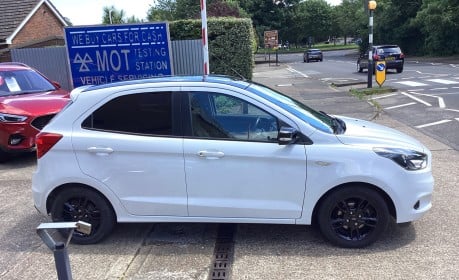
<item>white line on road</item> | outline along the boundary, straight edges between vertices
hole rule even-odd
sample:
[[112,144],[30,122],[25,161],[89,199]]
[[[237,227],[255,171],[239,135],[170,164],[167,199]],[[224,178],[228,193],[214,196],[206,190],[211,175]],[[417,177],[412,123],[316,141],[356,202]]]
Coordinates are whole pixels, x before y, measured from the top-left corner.
[[433,88],[429,90],[435,91],[440,90],[446,90],[449,88]]
[[374,100],[381,99],[393,96],[398,95],[397,93],[391,93],[393,94],[389,94],[375,97],[370,98],[370,100]]
[[388,110],[399,108],[413,105],[417,104],[418,103],[412,102],[410,103],[409,103],[398,105],[385,108],[383,109]]
[[291,72],[296,73],[306,78],[309,78],[309,76],[299,71],[294,69],[289,66],[288,66],[287,70]]
[[443,121],[439,121],[435,122],[422,125],[416,126],[416,128],[423,128],[436,125],[447,123],[451,121],[452,120],[441,120]]
[[457,84],[459,83],[458,81],[454,81],[442,79],[430,79],[427,81],[436,82],[434,83],[439,83],[448,85],[453,84]]
[[421,83],[412,81],[404,81],[400,82],[395,82],[397,83],[409,86],[417,87],[420,86],[427,86],[428,84]]
[[445,108],[446,106],[443,98],[438,96],[426,94],[413,92],[412,93],[417,95],[430,97],[432,98],[436,98],[438,99],[439,107],[441,108]]
[[455,120],[459,121],[459,118],[455,118]]
[[401,94],[406,96],[410,98],[427,106],[429,107],[433,106],[431,104],[423,100],[413,96],[412,95],[405,92],[400,92]]
[[459,112],[459,110],[453,109],[444,109],[450,111]]
[[415,92],[419,91],[423,91],[426,89],[409,89],[408,91],[410,92],[415,91]]

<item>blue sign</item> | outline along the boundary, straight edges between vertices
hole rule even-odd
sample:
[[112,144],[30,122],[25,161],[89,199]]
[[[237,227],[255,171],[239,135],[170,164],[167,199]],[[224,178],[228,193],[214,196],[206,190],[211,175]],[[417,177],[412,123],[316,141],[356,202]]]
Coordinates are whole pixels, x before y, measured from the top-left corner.
[[377,67],[377,71],[384,71],[385,69],[385,64],[381,63],[382,64],[377,64],[376,69]]
[[147,23],[145,24],[105,25],[95,26],[78,26],[65,28],[66,43],[73,85],[75,87],[86,85],[99,84],[161,76],[169,76],[173,74],[168,23]]

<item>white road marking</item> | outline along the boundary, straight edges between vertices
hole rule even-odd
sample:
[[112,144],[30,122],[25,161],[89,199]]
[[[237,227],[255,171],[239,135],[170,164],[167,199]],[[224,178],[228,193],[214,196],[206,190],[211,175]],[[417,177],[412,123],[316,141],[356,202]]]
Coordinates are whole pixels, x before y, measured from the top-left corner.
[[459,84],[459,82],[458,81],[454,81],[442,79],[430,79],[427,81],[436,82],[434,83],[439,83],[448,85],[453,84]]
[[401,94],[406,96],[410,98],[427,106],[429,107],[433,106],[431,104],[423,100],[413,96],[405,92],[400,92]]
[[433,88],[429,90],[435,91],[438,90],[446,90],[449,88]]
[[451,121],[452,120],[441,120],[443,121],[439,121],[435,122],[422,125],[416,126],[416,128],[423,128],[436,125],[447,123]]
[[459,118],[455,118],[455,120],[459,121]]
[[459,89],[459,87],[453,87],[451,88],[458,89]]
[[287,70],[293,73],[299,74],[300,75],[304,77],[305,78],[309,78],[309,76],[299,71],[294,69],[289,66],[288,66]]
[[393,94],[389,94],[375,97],[370,98],[370,100],[374,100],[381,99],[393,96],[398,95],[397,93],[391,93]]
[[419,91],[423,91],[426,89],[410,89],[408,91],[410,92],[417,91],[415,92]]
[[417,104],[416,102],[412,102],[410,103],[409,103],[398,105],[385,108],[383,109],[388,110],[399,108],[413,105]]
[[450,111],[459,112],[459,110],[453,109],[444,109]]
[[446,107],[445,104],[444,99],[441,97],[433,95],[419,93],[413,92],[412,93],[417,95],[430,97],[435,98],[439,99],[438,100],[439,106],[440,108],[444,108]]
[[407,81],[403,81],[401,82],[395,82],[397,83],[409,86],[417,87],[420,86],[426,86],[429,84],[419,83],[421,82]]

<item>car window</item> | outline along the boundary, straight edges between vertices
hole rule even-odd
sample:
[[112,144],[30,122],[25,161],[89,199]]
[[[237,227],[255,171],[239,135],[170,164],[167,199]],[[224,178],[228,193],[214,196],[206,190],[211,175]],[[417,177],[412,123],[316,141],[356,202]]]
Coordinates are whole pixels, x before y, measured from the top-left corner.
[[47,80],[35,71],[31,70],[16,70],[14,71],[0,71],[0,95],[20,94],[23,93],[38,92],[55,90],[55,87]]
[[236,140],[270,142],[277,141],[278,129],[278,119],[261,109],[241,99],[231,96],[217,93],[199,92],[190,93],[190,105],[192,128],[192,133],[193,137],[227,139]]
[[172,104],[171,99],[172,93],[168,92],[161,92],[159,93],[143,93],[126,95],[115,98],[103,105],[89,116],[82,124],[82,128],[128,133],[154,135],[172,135]]
[[399,53],[401,52],[400,48],[396,47],[385,47],[387,48],[383,48],[381,49],[383,53]]

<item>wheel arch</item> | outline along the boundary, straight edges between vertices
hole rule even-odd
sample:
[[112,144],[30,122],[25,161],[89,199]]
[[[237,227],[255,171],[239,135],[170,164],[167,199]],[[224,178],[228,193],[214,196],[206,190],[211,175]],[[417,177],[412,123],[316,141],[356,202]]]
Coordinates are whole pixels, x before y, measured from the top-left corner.
[[51,212],[52,205],[58,194],[63,191],[67,188],[72,187],[77,187],[79,188],[91,190],[98,193],[106,202],[110,207],[112,211],[115,216],[115,220],[117,220],[117,216],[118,216],[116,211],[109,199],[101,192],[97,189],[82,183],[66,183],[57,187],[49,194],[47,199],[46,202],[46,210],[48,214]]
[[395,220],[397,215],[395,206],[393,201],[387,193],[383,190],[375,185],[369,183],[363,182],[347,182],[349,183],[344,183],[336,186],[332,188],[322,195],[315,205],[313,209],[311,220],[313,224],[317,224],[317,220],[318,210],[320,206],[324,199],[332,193],[337,191],[339,189],[349,187],[357,187],[355,186],[365,187],[369,188],[377,192],[384,200],[389,210],[389,213]]

